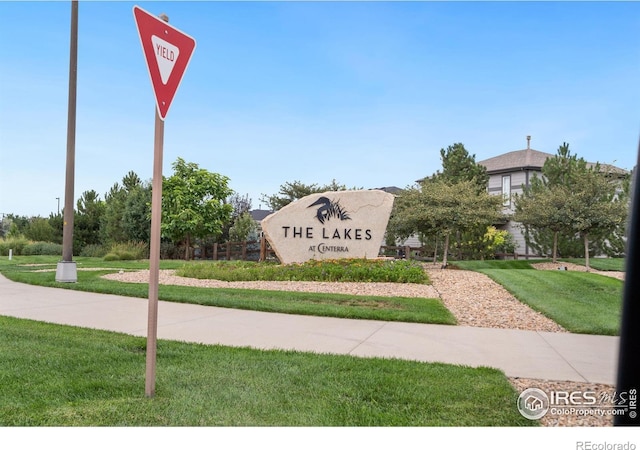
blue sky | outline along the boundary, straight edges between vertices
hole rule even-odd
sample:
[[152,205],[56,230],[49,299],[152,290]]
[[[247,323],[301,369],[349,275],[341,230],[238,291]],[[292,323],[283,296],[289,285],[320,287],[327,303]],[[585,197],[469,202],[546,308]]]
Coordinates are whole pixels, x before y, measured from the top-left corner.
[[[640,3],[622,2],[102,2],[80,2],[75,197],[92,188],[102,196],[131,169],[146,181],[152,177],[154,99],[132,12],[135,3],[153,14],[167,13],[171,24],[194,37],[198,45],[165,121],[164,176],[171,175],[171,164],[179,157],[230,178],[229,186],[240,195],[249,195],[256,209],[262,194],[272,195],[286,182],[328,184],[334,179],[352,188],[404,187],[441,168],[439,149],[460,141],[479,160],[526,147],[526,135],[532,135],[531,148],[552,153],[565,141],[583,158],[632,169],[637,159],[640,107]],[[3,19],[0,72],[0,213],[47,216],[64,203],[69,54],[70,2],[0,2],[0,15]]]

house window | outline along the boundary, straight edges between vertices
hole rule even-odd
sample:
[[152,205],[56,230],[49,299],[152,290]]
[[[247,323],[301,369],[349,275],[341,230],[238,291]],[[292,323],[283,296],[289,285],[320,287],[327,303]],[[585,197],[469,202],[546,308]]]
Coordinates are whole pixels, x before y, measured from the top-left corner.
[[503,176],[502,177],[502,186],[503,206],[507,207],[511,205],[511,176],[509,175],[505,175]]

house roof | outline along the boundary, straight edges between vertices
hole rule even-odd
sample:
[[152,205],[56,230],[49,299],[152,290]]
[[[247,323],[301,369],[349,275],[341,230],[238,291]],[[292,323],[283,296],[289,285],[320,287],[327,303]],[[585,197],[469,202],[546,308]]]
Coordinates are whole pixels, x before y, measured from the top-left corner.
[[394,186],[390,186],[386,187],[374,188],[376,190],[381,190],[388,193],[395,194],[396,194],[402,191],[402,189],[398,187]]
[[[600,164],[600,171],[603,172],[608,173],[612,175],[618,175],[623,176],[629,173],[630,172],[626,170],[609,164]],[[595,165],[594,163],[587,163],[587,165],[591,167]]]
[[528,148],[521,150],[513,151],[491,158],[479,161],[478,164],[485,166],[488,174],[521,169],[536,169],[540,170],[543,166],[546,159],[555,155]]
[[270,210],[266,210],[256,209],[257,210],[252,210],[249,212],[251,216],[254,220],[259,222],[263,220],[264,218],[273,213],[274,212]]
[[[478,164],[485,166],[488,174],[513,171],[526,169],[541,170],[546,160],[556,155],[544,152],[528,148],[530,149],[519,150],[510,152],[478,162]],[[628,171],[609,164],[600,164],[600,171],[607,172],[616,175],[626,175]],[[590,167],[595,166],[595,163],[586,163]]]

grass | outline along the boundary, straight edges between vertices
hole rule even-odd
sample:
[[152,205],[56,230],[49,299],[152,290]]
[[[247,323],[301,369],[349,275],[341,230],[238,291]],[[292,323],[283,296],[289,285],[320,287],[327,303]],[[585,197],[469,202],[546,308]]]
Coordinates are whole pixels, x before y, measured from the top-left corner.
[[576,333],[607,335],[619,335],[623,283],[616,279],[591,273],[564,271],[544,271],[532,269],[529,261],[462,261],[454,263],[460,268],[477,271],[485,274],[503,286],[518,299],[538,311],[542,313],[570,331]]
[[[203,288],[179,286],[159,285],[159,299],[168,301],[260,311],[345,318],[456,325],[455,317],[447,310],[439,299],[347,295],[318,293],[257,290],[227,288]],[[95,258],[77,258],[78,267],[92,267],[105,268],[104,271],[78,271],[78,283],[56,283],[54,272],[35,272],[43,266],[24,267],[26,263],[46,263],[48,257],[30,258],[18,256],[11,265],[5,260],[0,262],[0,271],[8,278],[14,281],[44,286],[143,298],[148,298],[148,284],[125,283],[101,279],[103,274],[114,272],[106,268],[130,270],[148,268],[148,262],[140,261],[105,261]],[[161,261],[161,268],[178,268],[184,266],[184,261]],[[50,266],[55,268],[55,262]]]
[[121,334],[0,317],[0,386],[0,426],[529,426],[537,423],[523,418],[515,408],[517,394],[500,371],[488,368],[476,368],[386,359],[370,359],[286,351],[267,351],[158,341],[156,396],[152,399],[144,399],[145,339]]
[[[589,262],[592,269],[602,271],[625,271],[625,258],[590,258]],[[572,259],[563,259],[562,261],[573,263],[585,266],[585,258],[574,258]]]

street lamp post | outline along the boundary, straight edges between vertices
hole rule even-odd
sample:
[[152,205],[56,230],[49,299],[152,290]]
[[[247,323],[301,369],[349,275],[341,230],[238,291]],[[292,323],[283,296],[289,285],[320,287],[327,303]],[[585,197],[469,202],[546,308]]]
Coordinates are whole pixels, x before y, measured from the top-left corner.
[[77,282],[77,269],[76,264],[73,260],[74,192],[75,156],[76,112],[77,70],[78,28],[78,0],[71,0],[71,21],[70,54],[68,111],[67,144],[66,163],[65,198],[63,224],[63,238],[62,261],[58,262],[55,278],[57,282]]

